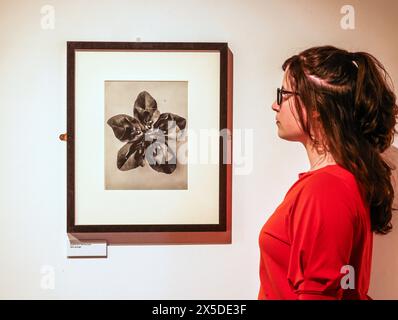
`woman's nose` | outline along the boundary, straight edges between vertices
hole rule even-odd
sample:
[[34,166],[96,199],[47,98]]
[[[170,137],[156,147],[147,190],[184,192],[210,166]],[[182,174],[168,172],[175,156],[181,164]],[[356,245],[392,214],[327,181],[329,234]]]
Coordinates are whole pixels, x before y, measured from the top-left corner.
[[277,112],[279,112],[280,108],[280,107],[276,102],[275,100],[272,105],[272,109]]

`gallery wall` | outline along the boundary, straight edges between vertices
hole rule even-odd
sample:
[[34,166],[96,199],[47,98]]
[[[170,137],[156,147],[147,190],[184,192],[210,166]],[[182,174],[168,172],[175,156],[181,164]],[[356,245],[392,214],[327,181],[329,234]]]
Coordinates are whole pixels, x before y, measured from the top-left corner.
[[[259,258],[258,235],[262,226],[281,201],[299,173],[310,169],[303,145],[279,140],[271,106],[283,76],[281,64],[287,57],[311,46],[329,44],[353,51],[368,51],[380,59],[389,71],[394,83],[398,83],[398,72],[396,31],[398,26],[395,15],[398,10],[398,1],[350,0],[349,4],[355,13],[355,20],[347,21],[346,1],[289,0],[200,0],[184,1],[180,0],[122,1],[0,0],[0,136],[1,146],[0,169],[0,298],[7,299],[85,299],[92,298],[117,299],[256,299],[259,285],[258,268]],[[234,128],[253,136],[252,143],[237,131],[234,140],[233,211],[233,237],[230,245],[162,245],[109,247],[107,259],[66,259],[66,144],[58,139],[59,134],[66,132],[66,41],[85,41],[228,42],[234,56]],[[370,296],[376,299],[398,299],[398,231],[386,236],[376,236]]]

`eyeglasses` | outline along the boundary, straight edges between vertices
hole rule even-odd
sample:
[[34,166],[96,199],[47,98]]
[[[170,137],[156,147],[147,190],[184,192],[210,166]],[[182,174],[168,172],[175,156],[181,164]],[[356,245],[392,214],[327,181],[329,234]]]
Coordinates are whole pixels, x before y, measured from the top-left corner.
[[282,102],[283,96],[283,94],[290,94],[299,95],[299,93],[297,92],[295,92],[284,90],[283,85],[281,88],[277,88],[277,102],[278,106],[280,106]]

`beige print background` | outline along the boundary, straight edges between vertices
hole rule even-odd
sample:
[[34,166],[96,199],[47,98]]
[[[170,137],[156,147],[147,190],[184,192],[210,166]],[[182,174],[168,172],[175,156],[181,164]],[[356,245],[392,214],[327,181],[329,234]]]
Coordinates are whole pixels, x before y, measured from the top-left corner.
[[[173,173],[169,174],[162,173],[152,169],[146,160],[144,167],[139,167],[126,171],[119,170],[116,165],[118,150],[127,143],[122,142],[116,138],[111,127],[106,122],[110,118],[118,114],[125,114],[133,116],[133,109],[134,103],[139,93],[145,90],[156,100],[158,109],[162,113],[168,112],[176,114],[186,119],[188,124],[187,114],[188,115],[188,81],[105,81],[105,134],[104,143],[105,143],[104,154],[105,159],[104,164],[105,175],[104,188],[108,190],[122,189],[126,190],[147,189],[187,189],[188,185],[188,181],[187,176],[188,172],[186,163],[179,163],[180,159],[177,156],[177,167]],[[187,137],[182,141],[177,141],[177,153],[180,149],[182,144],[187,143]]]

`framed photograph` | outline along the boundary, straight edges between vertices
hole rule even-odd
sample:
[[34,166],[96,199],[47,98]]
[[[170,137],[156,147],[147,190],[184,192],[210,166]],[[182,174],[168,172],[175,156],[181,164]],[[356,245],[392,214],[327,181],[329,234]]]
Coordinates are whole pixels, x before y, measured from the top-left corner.
[[82,241],[93,240],[104,240],[111,244],[204,244],[231,243],[232,221],[232,55],[227,43],[160,43],[138,42],[67,42],[67,231],[70,239]]

